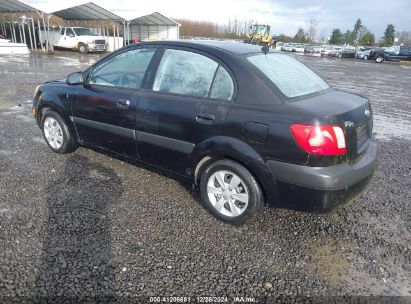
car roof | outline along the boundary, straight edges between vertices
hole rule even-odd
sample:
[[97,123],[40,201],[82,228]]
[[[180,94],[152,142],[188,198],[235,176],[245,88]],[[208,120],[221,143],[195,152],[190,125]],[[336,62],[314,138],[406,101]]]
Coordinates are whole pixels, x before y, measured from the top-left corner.
[[263,47],[244,43],[224,41],[210,40],[166,40],[162,41],[148,42],[150,44],[170,45],[177,46],[188,47],[192,47],[200,49],[209,49],[222,50],[229,53],[240,55],[248,54],[253,53],[263,53],[262,48]]

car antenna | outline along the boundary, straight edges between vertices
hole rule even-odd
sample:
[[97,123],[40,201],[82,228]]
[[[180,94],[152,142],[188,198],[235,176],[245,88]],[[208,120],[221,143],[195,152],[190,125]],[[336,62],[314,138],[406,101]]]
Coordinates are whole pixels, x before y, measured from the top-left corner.
[[264,52],[265,56],[269,51],[269,49],[267,45],[265,45],[260,49]]

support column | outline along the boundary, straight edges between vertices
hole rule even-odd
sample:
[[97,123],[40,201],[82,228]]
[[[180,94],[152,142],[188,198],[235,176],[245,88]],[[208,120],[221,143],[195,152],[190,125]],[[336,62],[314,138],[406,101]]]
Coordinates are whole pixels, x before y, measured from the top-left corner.
[[115,30],[115,25],[114,24],[112,25],[113,29],[113,51],[117,50],[116,49],[116,45]]
[[4,19],[2,18],[0,25],[1,27],[1,31],[3,34],[6,39],[6,37],[7,35],[5,29],[4,23]]
[[117,44],[119,49],[120,47],[120,39],[119,41],[120,36],[119,29],[118,25],[116,23],[117,35]]
[[21,26],[19,22],[17,20],[17,24],[19,29],[19,33],[20,37],[19,36],[20,40],[20,43],[24,43],[23,40],[23,38]]
[[45,38],[45,44],[46,42],[45,50],[47,55],[48,53],[49,48],[48,41],[49,43],[48,38],[48,32],[46,28],[46,24],[45,22],[44,15],[42,12],[41,15],[44,30]]
[[32,50],[34,49],[33,44],[31,31],[30,24],[28,24],[28,28],[29,36],[31,51]]
[[123,20],[123,46],[126,46],[127,45],[126,40],[126,22],[127,21]]
[[54,50],[53,47],[50,42],[49,27],[50,29],[50,20],[52,16],[52,14],[48,14],[47,17],[47,38],[50,49],[53,53]]
[[37,19],[38,27],[38,29],[40,44],[42,52],[44,52],[43,40],[42,35],[41,24],[40,19]]
[[[24,42],[27,46],[27,42],[25,32],[25,26],[24,22],[22,22],[21,27],[22,27],[23,39]],[[22,18],[21,19],[22,21]]]
[[32,17],[31,19],[33,34],[34,46],[36,53],[37,51],[37,41],[35,29],[34,19]]
[[138,25],[139,31],[139,38],[138,36],[140,42],[142,40],[141,35],[141,24]]
[[10,23],[10,27],[12,32],[13,37],[14,35],[14,40],[13,42],[17,43],[16,31],[15,30],[14,23],[11,19]]

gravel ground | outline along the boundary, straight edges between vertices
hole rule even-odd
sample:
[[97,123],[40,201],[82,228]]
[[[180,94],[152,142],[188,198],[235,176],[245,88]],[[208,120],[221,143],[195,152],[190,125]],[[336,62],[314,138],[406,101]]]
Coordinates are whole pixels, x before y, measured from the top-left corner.
[[30,115],[30,99],[37,84],[49,79],[63,79],[69,72],[81,69],[95,61],[99,56],[62,52],[52,56],[35,56],[18,58],[0,57],[0,302],[48,301],[53,302],[148,301],[147,296],[191,296],[191,301],[205,300],[195,296],[227,296],[230,303],[237,296],[255,297],[263,303],[272,297],[285,302],[310,298],[318,301],[341,302],[355,299],[361,302],[411,303],[411,137],[411,67],[394,64],[297,56],[334,86],[370,97],[376,114],[375,129],[379,147],[378,168],[370,187],[355,201],[330,214],[318,215],[279,209],[268,209],[240,229],[215,220],[201,205],[198,194],[188,185],[138,166],[83,148],[69,155],[55,155],[44,143],[40,132]]

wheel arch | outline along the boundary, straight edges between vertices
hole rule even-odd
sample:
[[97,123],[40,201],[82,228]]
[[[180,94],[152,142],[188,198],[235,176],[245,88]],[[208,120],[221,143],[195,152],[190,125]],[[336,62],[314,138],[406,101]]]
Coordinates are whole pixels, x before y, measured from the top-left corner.
[[39,96],[38,101],[37,109],[38,113],[38,119],[39,123],[42,119],[43,114],[44,115],[45,110],[49,109],[54,111],[56,112],[61,116],[66,119],[68,119],[68,115],[66,113],[64,105],[60,98],[59,99],[58,95],[50,92],[44,92]]
[[58,95],[52,92],[44,92],[38,97],[37,114],[37,119],[39,127],[41,128],[41,122],[44,114],[47,109],[51,110],[59,114],[66,123],[73,135],[77,138],[77,133],[75,129],[74,125],[70,118],[64,105]]
[[235,138],[219,136],[207,140],[199,145],[197,145],[194,152],[196,156],[193,158],[192,175],[193,183],[198,186],[199,184],[202,173],[210,163],[223,159],[231,160],[238,163],[246,168],[253,176],[261,188],[264,198],[265,203],[271,205],[273,204],[277,197],[277,186],[271,172],[258,152],[245,142]]

